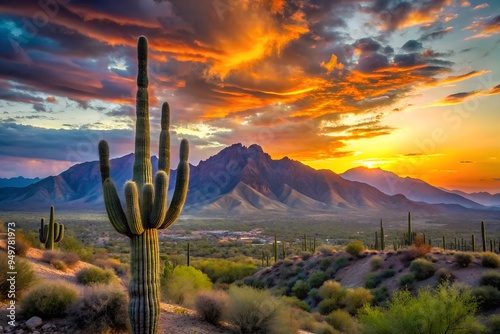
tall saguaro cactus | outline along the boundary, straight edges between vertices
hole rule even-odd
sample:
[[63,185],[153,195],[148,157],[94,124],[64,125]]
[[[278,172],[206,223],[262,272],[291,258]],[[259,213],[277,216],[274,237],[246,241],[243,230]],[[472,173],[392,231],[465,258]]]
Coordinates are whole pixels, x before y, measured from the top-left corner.
[[385,249],[385,234],[382,219],[380,221],[380,234],[381,250],[384,251]]
[[125,184],[125,210],[122,206],[114,183],[110,176],[109,149],[107,142],[103,140],[99,144],[100,168],[105,206],[109,220],[117,232],[129,237],[131,248],[131,279],[129,285],[129,312],[133,334],[157,333],[160,307],[159,275],[160,271],[158,229],[165,229],[174,223],[180,214],[186,198],[189,180],[188,147],[188,140],[182,140],[180,148],[180,157],[174,194],[169,207],[167,200],[170,169],[170,161],[169,106],[165,102],[162,107],[158,169],[153,186],[152,168],[150,157],[150,138],[148,100],[147,51],[148,40],[142,35],[138,40],[138,65],[136,109],[135,161],[133,169],[133,179]]
[[64,229],[65,229],[63,224],[59,224],[54,222],[54,206],[51,206],[50,211],[50,216],[48,224],[44,224],[44,218],[41,219],[41,225],[39,231],[39,239],[42,244],[44,244],[46,250],[53,250],[56,243],[60,242],[64,236]]
[[481,221],[481,228],[482,242],[482,246],[483,252],[486,252],[486,232],[485,225],[484,221]]

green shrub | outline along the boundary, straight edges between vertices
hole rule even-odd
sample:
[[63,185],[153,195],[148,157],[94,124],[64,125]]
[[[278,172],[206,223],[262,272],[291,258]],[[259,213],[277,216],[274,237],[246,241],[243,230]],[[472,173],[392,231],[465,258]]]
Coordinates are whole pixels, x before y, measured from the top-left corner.
[[115,331],[126,331],[129,329],[128,306],[128,300],[127,296],[119,287],[110,285],[98,284],[86,287],[82,295],[70,308],[68,312],[68,317],[75,326],[84,333],[109,333]]
[[491,315],[488,319],[488,329],[487,333],[490,334],[496,334],[500,333],[500,315]]
[[303,251],[301,254],[301,256],[302,260],[306,261],[307,260],[313,256],[313,254],[312,253],[307,251]]
[[480,285],[487,285],[492,286],[500,290],[500,272],[491,270],[483,273],[480,279]]
[[418,295],[414,298],[408,290],[395,292],[392,299],[388,304],[387,308],[365,306],[358,315],[364,333],[368,334],[383,333],[403,333],[408,334],[431,333],[481,333],[484,327],[473,317],[477,309],[477,304],[469,289],[464,289],[444,284],[435,289],[427,287],[419,290]]
[[317,306],[319,313],[323,315],[326,315],[342,307],[338,299],[330,298],[326,298],[328,299],[323,299]]
[[192,305],[196,294],[204,290],[212,290],[212,283],[207,275],[191,266],[176,266],[169,279],[161,281],[164,298],[174,303],[190,306]]
[[58,244],[59,248],[63,251],[76,254],[82,260],[88,262],[91,260],[92,256],[92,252],[85,248],[82,243],[72,236],[65,236]]
[[117,281],[117,278],[113,271],[109,269],[104,270],[98,267],[91,267],[82,269],[76,273],[76,278],[78,283],[86,285],[99,284],[97,283],[108,284]]
[[32,285],[35,281],[36,276],[28,262],[22,259],[15,259],[15,270],[17,273],[15,276],[15,298],[12,294],[11,287],[11,281],[7,281],[12,277],[7,273],[12,271],[9,267],[9,257],[7,253],[3,251],[0,251],[0,301],[8,299],[14,299],[18,300],[23,292]]
[[409,270],[414,273],[415,278],[418,280],[422,280],[426,279],[430,277],[434,274],[435,270],[435,265],[431,262],[422,258],[419,258],[411,262]]
[[386,303],[385,302],[389,296],[389,295],[388,291],[386,287],[379,287],[381,288],[376,288],[371,290],[371,292],[374,298],[373,301],[375,304],[380,305],[384,303]]
[[317,271],[310,275],[310,276],[308,279],[308,284],[309,284],[311,288],[319,288],[323,283],[326,279],[326,276],[324,272],[322,271]]
[[298,328],[298,323],[293,319],[291,309],[281,300],[275,297],[268,290],[256,290],[250,287],[240,287],[232,286],[228,292],[229,296],[228,309],[228,321],[232,324],[237,327],[240,333],[247,334],[253,333],[258,334],[284,334],[295,333]]
[[230,284],[238,280],[252,275],[257,272],[257,267],[253,261],[253,260],[246,258],[236,258],[232,259],[207,259],[197,260],[192,264],[195,268],[200,270],[206,274],[210,278],[213,283],[226,283]]
[[332,255],[336,252],[336,251],[333,245],[323,244],[318,248],[320,253],[327,256]]
[[381,257],[376,255],[372,257],[371,257],[369,261],[370,266],[372,271],[375,271],[379,269],[383,266],[384,262],[384,259]]
[[348,334],[356,334],[359,330],[357,322],[353,318],[349,313],[343,310],[335,310],[326,317],[326,321],[336,329],[343,333]]
[[412,287],[415,281],[415,277],[413,273],[408,273],[401,275],[399,279],[399,283],[400,287],[405,288],[403,289],[408,289]]
[[459,252],[454,254],[455,262],[461,267],[468,267],[469,264],[474,260],[474,256],[470,253],[466,252]]
[[302,300],[303,299],[307,298],[310,287],[308,283],[302,280],[297,280],[293,286],[292,289],[292,293],[298,298]]
[[343,295],[343,290],[341,284],[338,282],[330,280],[324,282],[322,286],[318,289],[318,295],[323,299],[335,299],[339,300]]
[[53,281],[49,282],[45,282],[36,286],[25,295],[21,300],[22,314],[27,318],[34,316],[42,317],[42,319],[61,318],[65,316],[71,304],[77,299],[78,293],[76,287],[73,285],[63,281]]
[[78,262],[80,259],[78,255],[74,253],[69,252],[65,252],[58,250],[47,250],[43,252],[41,260],[47,263],[51,263],[54,261],[60,261],[64,262],[67,267],[71,268],[75,266]]
[[325,258],[320,261],[320,269],[324,271],[328,269],[332,264],[332,259],[330,258]]
[[371,289],[375,288],[376,287],[382,282],[382,278],[379,274],[375,273],[368,273],[366,277],[365,278],[365,287]]
[[486,285],[478,287],[473,290],[473,295],[477,298],[479,305],[482,310],[489,310],[494,309],[500,306],[500,290],[492,286]]
[[344,309],[348,312],[353,315],[366,303],[371,303],[373,299],[373,295],[371,294],[370,290],[360,287],[356,288],[352,288],[346,289],[345,295],[340,302],[344,305]]
[[340,333],[336,330],[330,325],[326,323],[322,322],[314,322],[311,329],[314,334],[337,334]]
[[296,297],[290,297],[287,296],[283,297],[283,299],[287,304],[293,307],[309,312],[311,311],[311,307],[305,302],[301,300]]
[[58,270],[65,272],[68,269],[66,265],[62,260],[57,260],[55,259],[50,262],[51,266]]
[[15,236],[15,242],[14,246],[15,254],[21,256],[25,256],[27,252],[33,245],[27,236],[21,231],[17,231],[16,235]]
[[496,268],[500,267],[500,257],[496,254],[492,252],[486,252],[481,255],[481,262],[483,267],[492,268]]
[[353,256],[359,256],[361,252],[363,252],[365,248],[363,242],[357,240],[351,241],[346,247],[345,251]]
[[99,258],[95,260],[94,259],[93,264],[103,269],[112,269],[115,273],[117,276],[124,277],[128,277],[129,275],[130,268],[129,264],[121,263],[120,259],[108,258],[105,259]]
[[437,279],[438,283],[442,284],[443,283],[448,282],[452,282],[454,277],[453,277],[452,273],[447,269],[445,268],[441,268],[436,271],[435,275]]
[[221,291],[202,291],[196,295],[194,304],[197,312],[204,320],[210,323],[215,325],[219,324],[222,318],[227,306],[228,298],[227,294]]

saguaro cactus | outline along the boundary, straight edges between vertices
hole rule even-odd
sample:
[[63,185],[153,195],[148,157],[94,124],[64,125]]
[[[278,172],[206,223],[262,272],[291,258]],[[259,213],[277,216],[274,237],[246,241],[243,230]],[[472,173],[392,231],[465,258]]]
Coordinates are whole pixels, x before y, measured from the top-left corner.
[[376,230],[375,232],[374,245],[374,249],[377,250],[379,250],[378,232]]
[[41,225],[39,231],[39,238],[40,242],[44,245],[46,250],[53,250],[56,243],[60,242],[64,237],[64,231],[65,229],[63,224],[59,224],[54,222],[54,206],[51,206],[50,211],[50,219],[48,224],[44,224],[44,218],[41,219]]
[[383,225],[382,218],[380,221],[380,234],[381,250],[384,251],[385,247],[385,235]]
[[103,140],[99,144],[99,159],[105,207],[110,221],[116,231],[130,238],[131,250],[131,277],[129,285],[129,312],[133,333],[157,333],[160,307],[159,274],[160,269],[159,252],[158,229],[165,229],[174,223],[180,214],[187,195],[189,177],[188,150],[188,140],[182,140],[180,147],[180,157],[174,194],[170,206],[167,205],[168,187],[170,167],[169,105],[165,102],[162,107],[158,169],[153,187],[152,167],[150,159],[150,135],[148,102],[147,49],[148,43],[146,37],[142,36],[138,40],[138,65],[136,111],[135,159],[133,170],[133,179],[125,184],[125,209],[123,209],[115,185],[110,176],[109,149],[107,142]]
[[411,221],[411,214],[412,213],[408,212],[408,240],[407,245],[410,246],[412,245],[413,241],[413,235]]
[[475,236],[474,234],[471,235],[472,247],[472,252],[475,252],[476,247],[476,243]]
[[485,225],[484,221],[481,221],[481,226],[482,242],[482,246],[483,252],[486,252],[486,234]]

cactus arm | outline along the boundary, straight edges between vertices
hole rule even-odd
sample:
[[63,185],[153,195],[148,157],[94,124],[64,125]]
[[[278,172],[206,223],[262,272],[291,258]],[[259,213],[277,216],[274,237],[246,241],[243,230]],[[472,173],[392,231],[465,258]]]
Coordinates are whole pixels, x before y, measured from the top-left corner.
[[147,49],[148,45],[147,40],[144,36],[140,36],[138,42],[138,68],[136,104],[136,125],[135,148],[135,158],[133,170],[133,179],[136,183],[138,189],[142,189],[143,185],[148,183],[152,183],[152,168],[150,158],[150,145],[149,106],[148,98],[147,57],[148,53]]
[[[169,106],[167,102],[162,104],[161,126],[161,130],[159,144],[159,154],[158,169],[166,172],[168,176],[170,173],[170,134],[169,130],[170,122],[170,111]],[[169,181],[167,177],[167,182]],[[168,189],[168,183],[167,184]]]
[[134,235],[139,235],[143,233],[144,229],[141,218],[141,211],[139,205],[139,200],[138,191],[136,183],[132,181],[128,181],[125,186],[126,212],[127,219],[130,230]]
[[163,223],[160,227],[161,229],[166,228],[175,222],[182,210],[187,195],[189,179],[189,165],[187,161],[189,152],[188,141],[184,138],[181,143],[180,150],[180,160],[178,167],[176,182],[174,193],[173,197],[167,212],[166,217]]
[[56,235],[54,239],[54,242],[60,242],[64,237],[64,232],[65,228],[63,224],[59,224]]
[[149,224],[149,220],[151,212],[153,206],[154,196],[154,189],[152,184],[149,183],[144,185],[142,189],[142,193],[140,199],[140,205],[141,219],[143,227],[147,228]]
[[168,189],[168,176],[165,171],[160,170],[156,175],[155,180],[155,194],[154,201],[151,213],[149,220],[149,228],[158,228],[163,222],[165,218],[167,211],[166,205],[167,201]]
[[48,226],[47,227],[44,223],[44,219],[42,217],[41,221],[41,225],[39,231],[39,238],[40,242],[44,244],[47,242],[47,238]]

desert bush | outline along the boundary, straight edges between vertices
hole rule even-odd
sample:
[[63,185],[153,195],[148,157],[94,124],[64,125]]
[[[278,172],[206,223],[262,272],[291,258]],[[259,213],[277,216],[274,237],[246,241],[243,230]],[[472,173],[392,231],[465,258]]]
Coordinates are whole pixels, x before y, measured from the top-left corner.
[[459,252],[454,254],[454,258],[456,263],[461,267],[465,268],[466,267],[474,260],[474,256],[470,253],[466,252]]
[[329,314],[335,310],[339,309],[342,305],[340,303],[338,299],[332,298],[327,298],[318,303],[317,308],[319,313],[323,315],[325,315]]
[[483,267],[492,268],[496,268],[500,267],[500,256],[492,252],[486,252],[481,255],[481,262]]
[[126,331],[129,329],[128,306],[128,299],[125,293],[119,287],[110,285],[98,284],[86,287],[80,298],[71,305],[68,312],[68,317],[78,330],[83,330],[83,333],[109,333],[115,331]]
[[313,256],[313,254],[312,253],[307,251],[303,251],[301,254],[301,256],[302,260],[306,261],[307,260]]
[[295,333],[298,328],[298,324],[292,317],[291,309],[281,300],[275,297],[268,290],[256,290],[250,287],[236,287],[234,286],[229,289],[228,313],[227,314],[228,321],[237,327],[240,333],[245,334],[255,333],[256,334],[284,334]]
[[296,297],[292,297],[286,296],[282,298],[286,303],[292,307],[293,307],[309,312],[311,311],[311,307],[305,302],[301,300]]
[[212,284],[208,276],[201,271],[191,266],[176,266],[168,280],[161,280],[163,296],[165,299],[175,303],[189,306],[193,304],[194,300],[196,294],[204,290],[211,290]]
[[382,282],[382,276],[376,273],[368,273],[366,277],[365,278],[365,287],[371,289],[372,289],[376,287]]
[[379,269],[383,266],[384,260],[383,258],[377,255],[376,255],[372,257],[371,257],[369,261],[370,266],[372,271],[375,271]]
[[358,314],[363,333],[369,334],[382,333],[401,333],[410,334],[431,333],[435,334],[442,333],[481,333],[484,327],[473,317],[477,309],[477,304],[469,289],[463,290],[451,285],[444,284],[435,289],[427,287],[420,289],[417,296],[413,297],[409,291],[400,291],[396,292],[386,308],[365,306]]
[[44,319],[60,318],[65,316],[71,304],[76,300],[78,295],[77,288],[72,284],[62,281],[52,281],[50,282],[45,282],[28,291],[21,301],[22,314],[27,318],[34,316],[40,317]]
[[334,246],[326,244],[322,244],[318,249],[321,254],[326,255],[333,255],[336,251],[334,247]]
[[129,275],[130,268],[129,264],[121,263],[120,259],[108,258],[104,259],[100,258],[93,261],[93,264],[103,269],[112,269],[115,273],[117,276],[124,277],[128,277]]
[[490,270],[483,273],[480,279],[480,285],[487,285],[492,286],[500,290],[500,272],[491,270]]
[[415,281],[415,277],[413,273],[408,273],[401,275],[399,279],[399,283],[400,287],[405,288],[403,289],[408,289],[412,287]]
[[363,242],[356,240],[352,241],[346,246],[346,247],[345,251],[353,256],[358,256],[363,252],[365,248]]
[[473,290],[473,295],[478,299],[479,307],[483,310],[489,310],[494,309],[500,306],[500,290],[492,286],[486,285],[478,287]]
[[68,269],[65,263],[61,260],[53,259],[50,263],[52,267],[56,269],[64,272]]
[[496,334],[500,333],[500,315],[491,315],[488,319],[488,328],[487,333],[490,334]]
[[33,245],[29,239],[28,238],[22,231],[17,231],[16,235],[15,236],[15,242],[14,246],[15,254],[21,256],[25,256],[27,252]]
[[355,334],[359,332],[358,324],[349,313],[343,310],[335,310],[326,316],[326,321],[336,329],[342,333],[349,334]]
[[386,287],[379,287],[381,288],[376,288],[371,290],[371,292],[373,296],[373,303],[379,305],[383,304],[386,301],[389,296],[389,295],[388,291]]
[[435,273],[435,275],[439,284],[442,284],[446,282],[452,282],[454,277],[453,276],[452,274],[448,269],[444,268],[439,268]]
[[324,271],[328,269],[332,264],[332,260],[329,256],[328,258],[325,258],[320,261],[320,269]]
[[424,256],[428,253],[432,251],[432,246],[427,244],[423,242],[423,238],[421,236],[417,236],[414,240],[413,244],[408,250],[409,256],[414,259],[415,258],[419,258]]
[[307,281],[311,288],[319,288],[323,283],[326,279],[326,276],[324,272],[322,271],[317,271],[310,275],[310,276]]
[[431,262],[427,260],[420,258],[411,262],[410,267],[410,271],[414,273],[415,278],[418,280],[424,280],[430,277],[434,274],[435,270],[435,265]]
[[60,250],[70,253],[73,253],[77,255],[82,260],[88,262],[91,260],[92,256],[92,252],[85,248],[83,244],[75,238],[72,236],[65,236],[58,244]]
[[323,299],[338,299],[338,300],[342,297],[344,292],[340,283],[335,281],[329,280],[324,282],[322,286],[318,289],[318,295]]
[[196,295],[194,304],[197,312],[204,320],[212,324],[217,325],[222,319],[228,302],[228,298],[227,294],[221,291],[202,291]]
[[251,259],[245,258],[234,258],[232,259],[207,259],[197,260],[192,264],[195,268],[200,270],[206,274],[210,278],[213,283],[227,283],[229,284],[245,277],[250,276],[257,272],[257,267]]
[[301,299],[301,300],[306,298],[310,289],[310,287],[308,283],[302,280],[297,280],[293,286],[292,288],[292,292],[297,298]]
[[373,300],[373,296],[369,290],[361,287],[356,288],[352,288],[346,289],[345,295],[340,302],[344,305],[344,309],[351,314],[354,315],[364,304],[369,303]]
[[41,260],[47,263],[51,263],[54,261],[60,261],[64,262],[67,267],[71,268],[77,264],[80,259],[78,255],[74,253],[69,252],[65,252],[58,250],[47,250],[43,252]]
[[102,269],[98,267],[91,267],[82,269],[76,273],[76,278],[78,283],[86,285],[99,284],[97,283],[108,284],[117,281],[117,278],[113,271],[109,269]]
[[19,299],[22,293],[28,288],[35,282],[35,274],[31,268],[30,263],[22,259],[15,259],[15,268],[17,273],[15,276],[15,297],[11,298],[11,281],[9,280],[12,276],[7,273],[12,271],[9,267],[9,258],[7,253],[3,251],[0,251],[0,302],[7,299]]
[[326,323],[322,322],[314,322],[311,327],[310,330],[315,334],[337,334],[340,333],[336,330],[330,325]]

